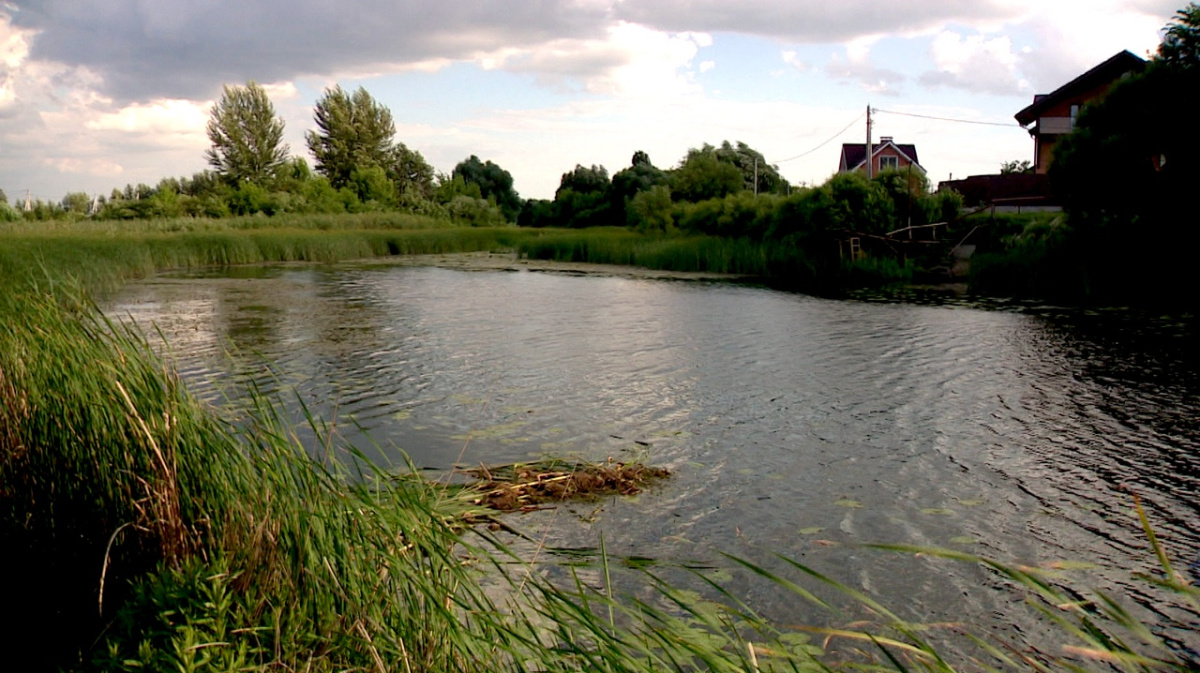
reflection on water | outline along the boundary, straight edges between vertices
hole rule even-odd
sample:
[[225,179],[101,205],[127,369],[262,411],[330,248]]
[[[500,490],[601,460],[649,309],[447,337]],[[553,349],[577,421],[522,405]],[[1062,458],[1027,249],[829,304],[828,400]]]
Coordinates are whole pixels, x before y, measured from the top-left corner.
[[[835,300],[722,284],[378,266],[263,268],[235,274],[156,278],[128,287],[106,310],[162,329],[177,367],[195,393],[218,404],[251,382],[261,390],[299,396],[319,418],[334,419],[340,435],[377,459],[399,462],[405,453],[423,468],[578,454],[594,459],[637,455],[676,471],[664,486],[639,498],[582,505],[514,520],[516,525],[545,530],[551,544],[586,548],[603,532],[610,552],[662,559],[709,559],[724,550],[778,567],[770,552],[782,552],[876,594],[925,619],[961,619],[1031,632],[1038,624],[1018,616],[1020,596],[980,588],[1002,583],[975,568],[880,553],[843,543],[889,542],[948,547],[1031,564],[1071,561],[1095,562],[1104,587],[1127,590],[1129,571],[1153,568],[1126,489],[1142,494],[1170,549],[1186,567],[1200,560],[1198,372],[1190,325],[1036,307],[1020,310]],[[773,613],[789,618],[802,608],[736,577],[733,588]],[[1146,598],[1151,620],[1169,620]]]

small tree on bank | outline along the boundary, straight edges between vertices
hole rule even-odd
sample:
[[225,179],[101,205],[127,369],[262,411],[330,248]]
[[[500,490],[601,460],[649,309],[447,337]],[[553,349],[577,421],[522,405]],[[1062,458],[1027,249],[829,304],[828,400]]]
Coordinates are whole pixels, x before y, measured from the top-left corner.
[[288,160],[288,146],[283,142],[284,122],[277,115],[264,89],[252,80],[242,87],[225,86],[222,97],[211,109],[207,130],[212,146],[206,153],[206,159],[219,175],[233,184],[248,182],[259,184],[273,177],[278,169]]

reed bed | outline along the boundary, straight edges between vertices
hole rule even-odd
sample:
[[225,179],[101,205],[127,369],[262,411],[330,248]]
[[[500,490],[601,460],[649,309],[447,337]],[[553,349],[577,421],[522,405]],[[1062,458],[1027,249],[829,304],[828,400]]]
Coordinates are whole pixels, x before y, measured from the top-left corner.
[[586,230],[549,230],[541,235],[524,238],[516,245],[520,255],[533,259],[572,262],[631,265],[667,271],[723,273],[754,276],[771,276],[776,269],[773,263],[778,257],[778,248],[762,242],[706,236],[655,236],[614,228],[594,228]]
[[[487,530],[466,522],[489,516],[471,492],[381,470],[345,448],[312,417],[325,451],[314,457],[266,397],[256,396],[242,412],[218,411],[193,399],[139,333],[104,319],[87,295],[153,268],[287,259],[333,259],[367,250],[374,254],[512,244],[556,236],[554,232],[510,240],[506,231],[317,231],[284,229],[193,232],[114,232],[109,238],[77,232],[5,236],[0,286],[0,472],[0,574],[6,600],[0,635],[7,670],[337,671],[554,671],[1107,670],[1196,670],[1196,654],[1167,642],[1105,595],[1076,591],[1050,575],[951,552],[919,551],[984,567],[1007,580],[1062,633],[1062,651],[1041,652],[975,638],[973,654],[953,664],[929,644],[924,625],[907,623],[865,594],[787,559],[787,576],[731,557],[730,567],[823,609],[830,606],[803,582],[834,590],[857,607],[832,619],[842,627],[781,628],[703,573],[661,575],[615,567],[603,550],[594,563],[550,568],[514,553]],[[1176,573],[1142,514],[1162,574],[1145,578],[1145,586],[1195,614],[1197,592]],[[612,589],[620,571],[651,591],[624,598]],[[833,656],[823,651],[826,642],[844,643]]]

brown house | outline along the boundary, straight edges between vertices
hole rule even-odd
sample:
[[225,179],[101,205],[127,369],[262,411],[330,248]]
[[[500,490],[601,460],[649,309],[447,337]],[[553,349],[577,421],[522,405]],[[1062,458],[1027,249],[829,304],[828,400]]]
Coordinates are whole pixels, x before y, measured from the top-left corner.
[[1076,118],[1080,110],[1085,104],[1102,99],[1116,83],[1134,73],[1141,72],[1145,66],[1145,60],[1128,51],[1122,51],[1050,93],[1035,95],[1033,103],[1016,114],[1015,118],[1021,126],[1026,128],[1035,141],[1035,172],[1041,174],[1046,173],[1053,159],[1054,149],[1059,139],[1073,130]]
[[[872,144],[872,175],[878,175],[882,170],[895,169],[902,169],[911,166],[925,174],[925,170],[919,163],[915,146],[911,144],[896,144],[891,136],[882,136],[878,144]],[[867,153],[865,143],[843,143],[838,172],[841,173],[866,170],[866,159]]]

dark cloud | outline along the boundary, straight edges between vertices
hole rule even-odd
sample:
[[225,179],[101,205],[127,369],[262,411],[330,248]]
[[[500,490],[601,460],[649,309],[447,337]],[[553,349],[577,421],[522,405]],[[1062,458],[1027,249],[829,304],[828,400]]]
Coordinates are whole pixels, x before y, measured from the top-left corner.
[[781,0],[747,0],[740,2],[725,0],[626,0],[615,5],[616,18],[636,22],[666,31],[738,32],[806,43],[825,43],[847,41],[860,36],[875,34],[892,34],[923,30],[942,25],[948,21],[968,21],[1010,18],[1015,11],[1002,0],[984,0],[969,2],[957,0],[843,0],[832,2]]
[[254,79],[263,82],[290,80],[298,76],[371,69],[441,58],[461,58],[504,47],[532,46],[556,39],[602,35],[609,22],[609,11],[602,6],[540,0],[460,0],[442,3],[383,0],[292,0],[288,2],[247,0],[23,0],[13,3],[12,22],[17,27],[37,30],[31,58],[90,68],[103,77],[103,91],[120,101],[143,100],[156,97],[205,98],[219,92],[221,84]]

